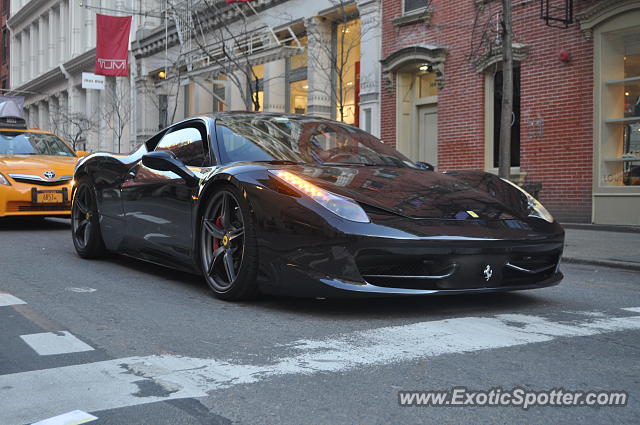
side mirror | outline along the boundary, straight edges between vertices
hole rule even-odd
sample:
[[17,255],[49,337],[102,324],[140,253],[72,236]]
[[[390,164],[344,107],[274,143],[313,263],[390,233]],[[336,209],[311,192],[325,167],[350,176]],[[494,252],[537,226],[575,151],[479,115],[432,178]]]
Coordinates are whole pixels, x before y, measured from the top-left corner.
[[420,168],[426,170],[433,171],[435,170],[434,166],[430,164],[425,162],[420,161],[414,163]]
[[84,157],[88,155],[89,153],[87,151],[81,150],[77,150],[75,153],[77,157]]
[[155,151],[145,154],[142,158],[142,164],[148,168],[160,171],[169,171],[174,173],[183,179],[189,185],[195,185],[198,181],[198,179],[190,169],[170,152],[166,151]]

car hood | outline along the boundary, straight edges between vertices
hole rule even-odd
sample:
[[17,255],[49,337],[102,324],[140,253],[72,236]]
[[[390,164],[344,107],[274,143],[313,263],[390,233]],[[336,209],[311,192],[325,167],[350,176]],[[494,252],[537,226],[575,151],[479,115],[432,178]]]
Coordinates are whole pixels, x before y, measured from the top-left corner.
[[73,175],[74,167],[79,158],[75,157],[55,156],[39,155],[0,155],[0,172],[7,173],[14,173],[40,175],[46,171],[54,171],[58,176],[65,175]]
[[413,218],[464,219],[471,218],[498,219],[527,218],[527,213],[522,202],[522,195],[505,183],[503,190],[511,193],[505,194],[490,193],[459,178],[432,171],[408,168],[365,166],[323,166],[307,165],[287,167],[287,169],[324,188],[338,194],[349,197],[361,203],[393,213]]

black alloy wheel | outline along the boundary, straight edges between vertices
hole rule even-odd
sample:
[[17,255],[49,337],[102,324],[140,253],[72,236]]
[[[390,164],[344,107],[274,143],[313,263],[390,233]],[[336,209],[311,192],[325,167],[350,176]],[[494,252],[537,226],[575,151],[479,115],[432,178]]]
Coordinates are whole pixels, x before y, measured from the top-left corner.
[[256,294],[257,251],[253,221],[249,213],[248,203],[241,197],[236,189],[228,186],[213,193],[206,205],[202,219],[200,231],[200,250],[201,268],[209,286],[217,297],[228,300],[237,300],[249,298]]
[[92,185],[87,180],[81,180],[74,192],[71,217],[72,221],[72,237],[75,248],[79,256],[83,258],[98,258],[104,256],[106,251],[100,231],[97,204],[95,197],[95,192]]

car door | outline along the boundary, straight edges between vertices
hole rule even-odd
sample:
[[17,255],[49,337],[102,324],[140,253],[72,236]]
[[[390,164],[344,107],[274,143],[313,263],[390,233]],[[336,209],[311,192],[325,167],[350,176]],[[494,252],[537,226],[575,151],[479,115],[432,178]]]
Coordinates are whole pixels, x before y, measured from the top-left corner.
[[[175,266],[193,263],[192,211],[197,190],[197,185],[190,184],[173,172],[155,170],[146,166],[140,161],[130,171],[121,187],[127,234],[127,245],[134,255],[165,264]],[[154,151],[168,151],[192,170],[197,177],[201,177],[202,169],[212,164],[209,150],[208,135],[203,122],[199,120],[180,125],[166,133],[155,147]]]

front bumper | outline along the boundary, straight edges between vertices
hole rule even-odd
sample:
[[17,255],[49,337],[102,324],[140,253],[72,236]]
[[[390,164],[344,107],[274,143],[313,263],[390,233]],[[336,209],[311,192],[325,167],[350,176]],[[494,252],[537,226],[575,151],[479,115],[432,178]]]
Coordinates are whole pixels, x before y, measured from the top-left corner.
[[[539,243],[524,243],[520,241],[500,241],[496,243],[486,243],[484,247],[439,241],[438,246],[419,246],[421,241],[407,241],[398,246],[379,248],[363,248],[350,255],[347,249],[338,249],[334,246],[332,252],[335,256],[324,254],[326,261],[331,263],[334,272],[323,273],[312,266],[320,261],[319,250],[315,261],[304,261],[304,266],[288,261],[278,262],[277,270],[270,274],[271,278],[261,283],[262,291],[284,295],[325,297],[370,296],[471,294],[480,293],[514,291],[548,287],[558,284],[563,278],[559,265],[563,242],[556,240]],[[314,256],[307,246],[305,256]]]
[[281,237],[281,244],[264,246],[261,254],[268,266],[260,273],[266,277],[261,283],[263,292],[302,296],[346,296],[350,294],[369,295],[433,295],[511,291],[547,287],[559,283],[563,277],[559,269],[564,243],[564,232],[556,223],[545,233],[528,229],[513,231],[510,227],[502,231],[500,222],[485,226],[461,227],[455,223],[440,222],[430,228],[431,236],[401,234],[388,227],[380,228],[380,232],[336,233],[330,238],[316,238],[315,243],[308,243],[313,238],[298,239],[296,245]]
[[295,282],[295,285],[279,285],[262,287],[263,291],[271,294],[292,296],[307,297],[343,298],[352,297],[381,297],[404,296],[428,296],[490,293],[537,289],[558,285],[564,276],[561,272],[555,272],[549,277],[536,283],[472,288],[442,289],[416,289],[385,287],[371,284],[342,280],[334,278],[318,276],[300,269],[291,269],[284,274],[285,278],[291,282]]
[[[72,184],[68,183],[57,186],[42,186],[12,181],[10,186],[0,185],[0,217],[13,216],[66,216],[70,214],[71,204]],[[34,189],[38,191],[58,191],[63,193],[63,203],[40,203],[34,202]]]

